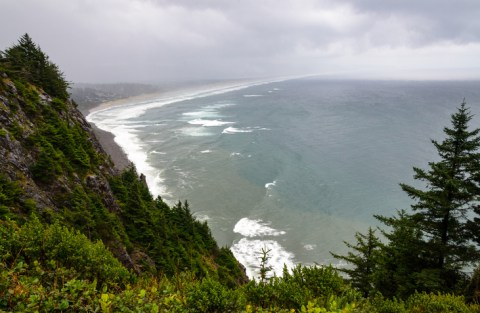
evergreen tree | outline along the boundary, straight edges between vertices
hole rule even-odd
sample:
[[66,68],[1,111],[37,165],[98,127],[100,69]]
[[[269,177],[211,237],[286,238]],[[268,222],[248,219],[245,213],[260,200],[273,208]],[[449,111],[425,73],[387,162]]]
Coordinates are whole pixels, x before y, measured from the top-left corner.
[[407,214],[405,210],[400,210],[395,217],[374,216],[381,222],[388,227],[389,231],[381,230],[382,233],[387,240],[387,244],[382,244],[380,248],[376,272],[372,275],[376,289],[385,296],[390,297],[394,297],[405,298],[416,291],[423,291],[436,288],[432,288],[422,287],[421,277],[425,276],[421,271],[429,267],[424,261],[424,256],[426,248],[422,239],[423,233],[411,216]]
[[480,156],[478,152],[480,145],[479,129],[469,130],[468,125],[472,117],[464,101],[458,109],[451,117],[452,128],[443,128],[447,138],[442,142],[432,141],[440,157],[440,162],[430,162],[428,171],[414,167],[414,178],[426,183],[426,190],[419,189],[409,185],[401,184],[402,189],[417,202],[412,205],[413,213],[410,217],[422,234],[425,249],[423,256],[424,269],[422,273],[428,268],[434,277],[429,277],[428,280],[435,278],[446,291],[453,290],[460,281],[462,276],[461,268],[474,262],[478,259],[478,249],[472,242],[472,237],[467,228],[468,218],[478,206],[479,187],[475,181]]
[[65,80],[64,75],[59,69],[57,65],[51,62],[48,57],[32,39],[28,34],[24,34],[19,40],[17,44],[7,49],[1,53],[0,62],[4,70],[13,78],[20,78],[40,87],[51,96],[59,98],[64,100],[68,99],[68,94],[67,90],[69,86],[68,82]]
[[349,275],[349,279],[353,286],[362,292],[365,297],[367,297],[373,289],[373,274],[375,273],[378,266],[379,250],[381,244],[379,240],[375,235],[375,230],[369,227],[367,235],[358,232],[355,234],[356,242],[356,246],[347,242],[344,242],[347,247],[359,253],[350,252],[345,256],[340,255],[330,252],[332,256],[338,259],[343,260],[353,265],[353,268],[341,268],[339,270]]

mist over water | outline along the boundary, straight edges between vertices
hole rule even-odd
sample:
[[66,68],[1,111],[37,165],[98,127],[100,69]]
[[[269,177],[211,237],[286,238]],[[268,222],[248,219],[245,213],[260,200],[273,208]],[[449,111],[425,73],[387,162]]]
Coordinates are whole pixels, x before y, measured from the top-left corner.
[[[408,209],[411,200],[401,191],[398,182],[414,184],[412,166],[424,167],[437,156],[429,139],[443,140],[442,130],[464,97],[474,113],[480,113],[480,82],[422,82],[326,81],[315,79],[298,79],[230,88],[115,108],[89,114],[88,119],[104,130],[111,131],[141,173],[145,173],[151,191],[171,203],[187,199],[198,219],[207,221],[220,245],[230,246],[235,255],[247,268],[249,276],[256,276],[261,249],[270,250],[270,262],[277,274],[281,274],[283,265],[335,263],[328,252],[345,253],[343,240],[352,241],[356,231],[364,232],[368,227],[378,225],[372,214],[393,215],[396,209]],[[480,127],[480,117],[474,117],[472,127]]]

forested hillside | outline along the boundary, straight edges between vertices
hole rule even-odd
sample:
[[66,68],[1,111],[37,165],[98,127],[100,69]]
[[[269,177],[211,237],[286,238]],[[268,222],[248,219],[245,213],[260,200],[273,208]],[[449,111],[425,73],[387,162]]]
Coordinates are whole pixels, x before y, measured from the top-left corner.
[[292,270],[285,269],[283,277],[270,277],[266,261],[269,257],[268,251],[258,251],[262,264],[260,280],[248,281],[242,268],[227,247],[218,247],[206,223],[195,220],[186,201],[170,207],[160,198],[154,199],[133,166],[119,173],[96,139],[90,126],[68,96],[68,82],[58,68],[28,35],[23,35],[18,43],[0,53],[0,312],[63,312],[72,311],[95,312],[478,312],[479,277],[468,272],[478,261],[478,219],[467,219],[478,213],[478,130],[468,131],[469,113],[464,104],[452,117],[453,127],[446,130],[447,138],[442,144],[435,143],[444,162],[432,163],[429,171],[415,170],[416,178],[427,181],[427,191],[403,185],[404,190],[419,202],[412,212],[399,212],[398,217],[377,217],[387,226],[379,239],[373,229],[367,235],[357,234],[358,243],[349,245],[354,249],[351,255],[339,256],[353,265],[343,270],[350,275],[345,278],[332,266],[298,266]]

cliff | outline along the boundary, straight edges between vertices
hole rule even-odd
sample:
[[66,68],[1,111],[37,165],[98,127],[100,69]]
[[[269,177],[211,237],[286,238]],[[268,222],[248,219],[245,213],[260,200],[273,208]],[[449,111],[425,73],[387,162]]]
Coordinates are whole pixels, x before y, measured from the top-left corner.
[[[207,225],[194,220],[186,202],[170,207],[159,198],[154,200],[132,165],[121,172],[117,170],[95,136],[91,127],[66,92],[67,83],[58,69],[26,34],[17,44],[0,55],[0,157],[0,220],[12,220],[21,225],[35,216],[45,225],[55,223],[80,231],[92,242],[101,240],[119,261],[134,273],[157,273],[172,275],[180,271],[188,270],[198,277],[211,276],[220,278],[232,285],[247,280],[241,267],[227,248],[220,249],[211,235]],[[37,59],[43,62],[33,62]]]

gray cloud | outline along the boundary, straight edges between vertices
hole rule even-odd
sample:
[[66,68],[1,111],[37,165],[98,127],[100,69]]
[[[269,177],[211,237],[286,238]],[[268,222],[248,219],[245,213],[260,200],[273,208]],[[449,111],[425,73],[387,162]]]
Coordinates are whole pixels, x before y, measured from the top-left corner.
[[28,32],[64,71],[70,80],[86,82],[149,81],[256,77],[320,73],[340,74],[351,77],[409,78],[480,78],[480,67],[478,60],[480,53],[480,1],[416,0],[393,1],[377,0],[242,0],[222,1],[174,0],[42,0],[0,0],[2,15],[0,22],[0,50],[10,45],[23,33]]

